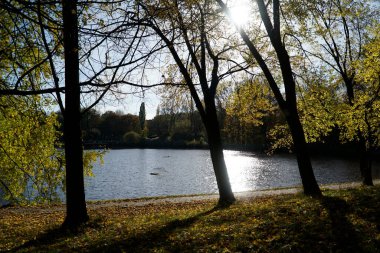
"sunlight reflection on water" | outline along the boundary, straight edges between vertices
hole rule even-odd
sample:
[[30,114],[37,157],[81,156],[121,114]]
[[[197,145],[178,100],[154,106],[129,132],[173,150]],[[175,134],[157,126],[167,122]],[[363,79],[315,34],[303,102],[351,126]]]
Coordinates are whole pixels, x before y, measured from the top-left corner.
[[259,179],[257,178],[258,174],[254,171],[259,171],[262,166],[259,159],[255,157],[246,155],[241,155],[241,152],[237,151],[224,151],[225,159],[231,184],[232,190],[235,192],[240,192],[255,189],[255,182]]

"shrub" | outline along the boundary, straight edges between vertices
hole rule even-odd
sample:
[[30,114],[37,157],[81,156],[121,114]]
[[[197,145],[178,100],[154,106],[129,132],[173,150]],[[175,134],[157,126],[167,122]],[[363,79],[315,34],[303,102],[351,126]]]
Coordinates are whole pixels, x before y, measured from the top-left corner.
[[127,144],[139,144],[141,142],[141,138],[140,134],[137,133],[133,131],[131,131],[126,133],[125,133],[123,137],[124,142]]

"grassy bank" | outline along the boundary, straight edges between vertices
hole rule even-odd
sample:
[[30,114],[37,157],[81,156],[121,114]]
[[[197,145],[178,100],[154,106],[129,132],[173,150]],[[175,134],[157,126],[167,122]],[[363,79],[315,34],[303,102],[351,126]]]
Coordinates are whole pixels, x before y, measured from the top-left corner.
[[100,208],[90,207],[89,213],[92,218],[87,225],[74,233],[58,230],[64,218],[63,208],[52,207],[8,208],[0,209],[0,251],[41,252],[103,251],[147,252],[151,251],[166,252],[200,252],[368,252],[380,252],[380,187],[371,188],[363,188],[335,191],[330,190],[324,192],[325,197],[320,200],[313,199],[299,195],[287,195],[259,198],[238,202],[226,209],[216,209],[214,201],[200,201],[189,203],[163,204],[151,204],[144,206],[129,206],[111,205]]

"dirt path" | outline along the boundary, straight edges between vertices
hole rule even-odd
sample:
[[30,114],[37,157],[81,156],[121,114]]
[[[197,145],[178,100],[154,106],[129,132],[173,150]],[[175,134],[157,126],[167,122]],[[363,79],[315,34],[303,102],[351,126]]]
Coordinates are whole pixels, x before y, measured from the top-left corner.
[[[86,206],[90,209],[94,209],[118,206],[123,207],[127,207],[151,205],[169,204],[214,200],[218,199],[218,194],[213,194],[209,195],[183,196],[176,196],[153,198],[118,200],[102,201],[88,201]],[[278,195],[302,193],[302,187],[295,187],[293,188],[283,188],[263,190],[242,192],[235,193],[236,200],[243,200],[261,197]],[[0,208],[0,217],[3,212],[25,213],[31,213],[35,212],[42,213],[48,213],[65,210],[65,204],[57,204],[55,205],[43,206],[38,206],[16,207],[18,206],[4,208]],[[330,189],[334,190],[354,188],[362,186],[360,182],[353,182],[349,183],[335,184],[325,185],[321,185],[321,189]],[[380,184],[380,180],[375,180],[374,184]]]
[[[90,202],[86,205],[90,208],[100,208],[110,206],[122,206],[126,207],[131,206],[140,206],[156,204],[173,203],[181,203],[198,201],[213,200],[218,200],[218,194],[210,194],[208,195],[184,196],[174,197],[176,196],[158,198],[144,199],[132,199],[126,200],[108,201]],[[240,192],[234,193],[237,200],[251,199],[254,198],[261,197],[278,195],[295,194],[303,192],[301,187],[294,187],[292,188],[283,188],[263,190]],[[351,182],[349,183],[334,184],[324,185],[320,185],[321,189],[329,189],[334,190],[354,188],[362,186],[361,182]],[[376,184],[380,184],[380,180],[375,180],[374,183]]]

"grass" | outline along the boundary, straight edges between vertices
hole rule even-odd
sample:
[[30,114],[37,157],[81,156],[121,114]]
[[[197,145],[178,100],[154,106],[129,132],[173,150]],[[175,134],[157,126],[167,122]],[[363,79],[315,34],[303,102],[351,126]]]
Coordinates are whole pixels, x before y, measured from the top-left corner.
[[334,191],[324,191],[325,197],[319,200],[299,195],[285,195],[259,198],[238,202],[227,208],[221,209],[215,207],[216,201],[198,201],[190,203],[168,204],[150,204],[146,206],[125,207],[118,205],[99,208],[89,208],[90,222],[75,232],[61,231],[59,227],[64,218],[64,210],[54,207],[37,207],[19,208],[15,207],[0,209],[0,251],[33,252],[171,252],[380,252],[380,186],[369,188],[362,187],[354,189]]

